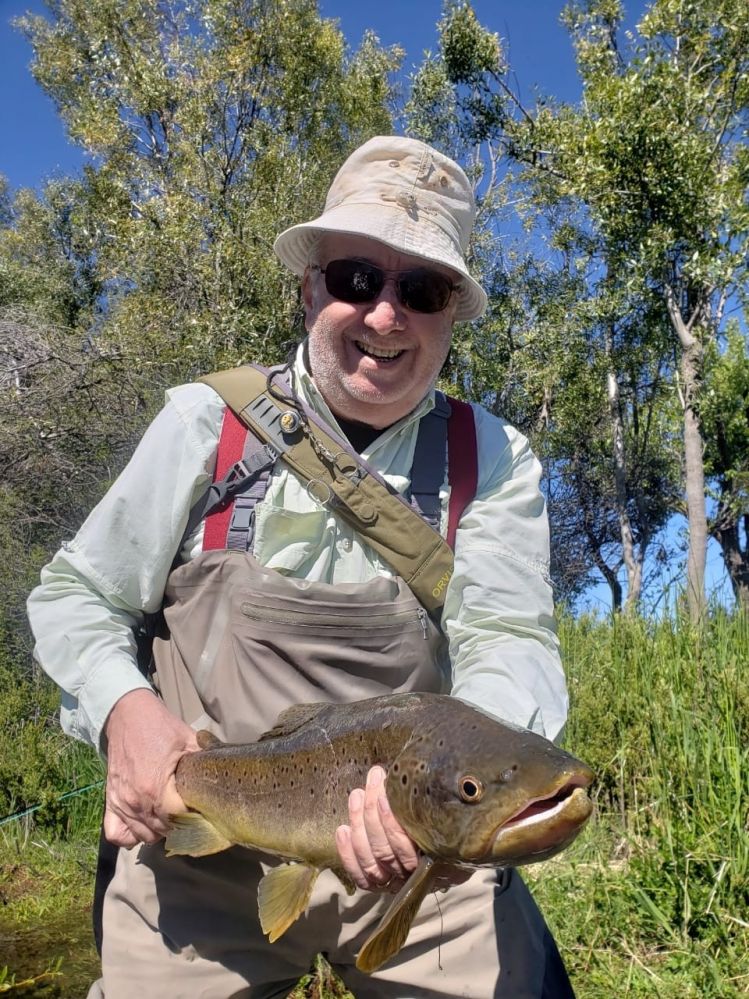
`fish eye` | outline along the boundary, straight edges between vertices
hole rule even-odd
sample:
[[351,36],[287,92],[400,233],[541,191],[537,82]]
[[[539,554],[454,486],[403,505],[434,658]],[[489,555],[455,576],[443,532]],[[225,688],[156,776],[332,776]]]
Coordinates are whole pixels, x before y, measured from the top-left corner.
[[482,782],[477,778],[471,775],[464,775],[459,782],[459,793],[462,800],[469,803],[474,803],[480,800],[483,795],[484,789]]

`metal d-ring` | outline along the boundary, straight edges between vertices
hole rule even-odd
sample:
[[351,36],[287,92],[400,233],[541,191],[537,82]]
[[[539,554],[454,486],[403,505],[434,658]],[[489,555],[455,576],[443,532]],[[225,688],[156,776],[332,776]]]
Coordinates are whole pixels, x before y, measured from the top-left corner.
[[[356,480],[360,477],[359,467],[353,457],[345,449],[341,449],[333,455],[333,464],[339,473],[356,484]],[[342,456],[348,459],[353,466],[348,472],[339,460]]]
[[[314,478],[309,481],[306,486],[306,492],[310,499],[322,506],[325,506],[330,500],[333,494],[329,485],[322,480]],[[328,494],[322,498],[315,493],[314,488],[316,486],[324,487]]]

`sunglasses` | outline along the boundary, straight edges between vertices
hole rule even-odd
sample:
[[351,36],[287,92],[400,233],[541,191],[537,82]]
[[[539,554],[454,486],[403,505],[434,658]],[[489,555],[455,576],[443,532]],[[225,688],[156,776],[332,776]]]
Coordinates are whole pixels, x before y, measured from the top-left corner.
[[324,268],[314,264],[311,269],[320,271],[324,276],[326,289],[330,295],[341,301],[352,304],[372,302],[379,296],[387,280],[394,280],[398,298],[403,306],[419,313],[436,313],[445,309],[453,292],[460,287],[443,274],[435,270],[423,267],[402,271],[387,271],[365,261],[353,259],[338,259],[329,262]]

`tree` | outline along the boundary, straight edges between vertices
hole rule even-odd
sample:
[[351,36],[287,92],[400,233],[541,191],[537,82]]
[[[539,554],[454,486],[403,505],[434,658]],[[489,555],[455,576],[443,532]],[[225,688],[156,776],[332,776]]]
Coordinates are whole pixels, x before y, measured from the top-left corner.
[[749,353],[746,340],[734,322],[727,331],[725,348],[720,352],[714,342],[709,345],[705,368],[705,379],[699,402],[699,414],[705,440],[705,467],[716,509],[709,520],[710,532],[720,546],[737,603],[749,611]]
[[321,19],[312,0],[50,0],[51,20],[28,16],[20,22],[35,51],[33,74],[58,105],[71,137],[95,157],[96,166],[87,167],[83,183],[88,201],[103,319],[98,335],[109,339],[121,354],[135,357],[144,377],[157,385],[237,362],[248,354],[259,360],[278,360],[294,338],[300,310],[296,282],[284,273],[272,254],[273,238],[282,228],[318,211],[332,174],[350,148],[376,132],[390,129],[388,74],[398,65],[399,52],[383,50],[370,35],[351,58],[335,24]]
[[[528,111],[513,92],[499,38],[484,29],[467,3],[451,3],[440,23],[440,53],[428,57],[414,79],[408,111],[410,125],[431,142],[436,138],[465,159],[476,183],[481,221],[473,255],[493,296],[488,316],[461,332],[447,373],[453,384],[519,424],[531,437],[545,464],[557,580],[562,593],[574,594],[596,566],[609,583],[615,609],[623,602],[618,570],[625,563],[628,577],[626,606],[633,610],[639,602],[647,548],[667,518],[674,493],[673,450],[662,431],[666,393],[661,365],[648,340],[659,336],[650,293],[625,286],[583,199],[537,148],[538,122],[549,114],[547,101]],[[517,229],[520,220],[526,249],[499,251],[508,228]],[[637,329],[644,316],[647,337]],[[535,248],[535,258],[526,250],[529,240]],[[661,489],[655,502],[654,484]]]
[[679,362],[674,373],[681,401],[686,505],[690,538],[687,573],[687,598],[693,619],[699,620],[705,609],[704,569],[708,526],[705,499],[704,437],[700,419],[699,401],[706,347],[715,341],[724,319],[725,305],[746,277],[748,213],[745,195],[749,170],[749,157],[744,139],[749,101],[749,8],[734,0],[655,0],[625,54],[617,40],[623,12],[619,0],[591,0],[568,8],[565,17],[572,33],[584,86],[584,99],[580,108],[546,109],[514,132],[516,155],[537,166],[563,194],[582,200],[594,230],[605,243],[607,268],[637,298],[654,292],[662,302]]

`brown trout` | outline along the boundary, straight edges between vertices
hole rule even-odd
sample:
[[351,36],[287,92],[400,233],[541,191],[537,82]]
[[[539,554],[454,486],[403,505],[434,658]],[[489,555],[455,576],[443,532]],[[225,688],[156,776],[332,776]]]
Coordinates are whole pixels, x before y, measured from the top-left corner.
[[401,949],[423,898],[453,869],[527,864],[549,858],[573,841],[593,808],[585,789],[594,776],[586,765],[535,733],[508,725],[453,697],[434,694],[393,694],[347,704],[309,704],[292,707],[279,716],[276,726],[252,744],[226,745],[207,732],[198,733],[202,750],[182,757],[176,771],[177,789],[190,811],[170,817],[173,827],[166,840],[166,854],[208,855],[236,845],[262,850],[290,862],[272,869],[261,881],[258,891],[259,920],[270,941],[276,940],[306,910],[316,878],[322,869],[332,869],[351,893],[354,888],[340,865],[334,838],[335,828],[348,820],[347,798],[352,788],[364,786],[369,767],[378,764],[387,770],[386,793],[393,813],[421,850],[423,857],[358,955],[357,968],[370,974]]

